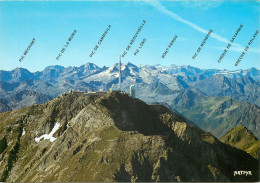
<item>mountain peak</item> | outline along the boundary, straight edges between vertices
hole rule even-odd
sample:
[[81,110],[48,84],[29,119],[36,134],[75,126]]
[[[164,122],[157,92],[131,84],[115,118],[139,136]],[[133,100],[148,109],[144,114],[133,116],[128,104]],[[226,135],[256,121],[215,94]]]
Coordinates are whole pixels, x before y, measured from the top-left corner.
[[51,65],[53,66],[49,66],[44,69],[46,72],[46,70],[55,69],[61,70],[65,69],[65,67],[58,65]]
[[83,66],[89,70],[96,70],[101,68],[96,65],[96,64],[88,62]]
[[241,125],[239,125],[230,130],[224,135],[221,138],[220,136],[220,141],[221,141],[234,147],[238,148],[247,152],[257,159],[259,154],[258,150],[260,147],[260,142],[254,134],[249,130],[245,127]]
[[[233,81],[234,81],[236,80],[227,77],[221,74],[216,74],[218,75],[214,75],[210,78],[205,80],[203,80],[197,84],[199,85],[203,84],[204,85],[208,85],[206,86],[210,88],[212,83],[216,84],[213,86],[220,88],[224,85],[227,86],[231,87],[230,86]],[[216,85],[218,86],[215,86]]]
[[256,84],[256,82],[252,77],[248,76],[244,76],[244,77],[236,79],[238,83],[239,82],[245,84],[243,85],[250,84]]
[[259,73],[259,70],[257,68],[253,67],[250,68],[246,70],[249,71],[258,71]]
[[13,72],[13,73],[18,72],[24,72],[29,73],[30,71],[28,69],[20,67],[18,67],[14,69]]
[[[245,127],[241,125],[239,125],[235,127],[228,131],[225,135],[230,134],[232,134],[241,135],[239,136],[243,135],[247,135],[254,140],[258,140],[256,136],[249,130]],[[237,138],[233,140],[236,140],[232,142],[236,142],[235,143],[241,139],[243,138]]]
[[213,75],[212,78],[222,79],[227,78],[227,77],[222,74],[215,74],[217,75]]
[[32,73],[28,70],[24,68],[20,68],[18,67],[12,71],[12,78],[13,76],[12,81],[15,82],[20,82],[24,80],[33,78],[34,79],[38,79],[38,77],[37,77]]
[[126,64],[126,68],[127,67],[139,68],[137,66],[129,62]]

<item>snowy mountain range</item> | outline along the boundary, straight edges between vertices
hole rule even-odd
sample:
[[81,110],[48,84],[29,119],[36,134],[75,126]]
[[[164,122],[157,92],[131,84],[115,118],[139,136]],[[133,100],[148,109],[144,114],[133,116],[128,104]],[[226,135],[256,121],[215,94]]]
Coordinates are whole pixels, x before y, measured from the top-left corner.
[[[260,72],[257,68],[252,68],[245,70],[239,70],[233,71],[214,69],[201,69],[190,66],[180,66],[172,65],[168,67],[159,65],[138,67],[132,63],[122,64],[122,89],[128,93],[130,85],[135,84],[137,87],[137,97],[149,103],[158,102],[165,102],[173,99],[178,95],[179,91],[192,87],[197,87],[206,95],[212,96],[217,95],[221,95],[234,97],[239,100],[246,101],[260,105],[259,96],[259,90]],[[87,92],[101,90],[107,91],[113,84],[118,84],[119,80],[118,67],[118,63],[111,67],[100,67],[92,63],[88,63],[79,67],[48,66],[42,71],[35,72],[33,73],[23,68],[17,68],[11,71],[0,71],[0,98],[9,101],[16,94],[23,91],[33,91],[39,94],[53,98],[64,92],[68,92],[70,89],[83,91]],[[217,89],[212,90],[212,82]]]

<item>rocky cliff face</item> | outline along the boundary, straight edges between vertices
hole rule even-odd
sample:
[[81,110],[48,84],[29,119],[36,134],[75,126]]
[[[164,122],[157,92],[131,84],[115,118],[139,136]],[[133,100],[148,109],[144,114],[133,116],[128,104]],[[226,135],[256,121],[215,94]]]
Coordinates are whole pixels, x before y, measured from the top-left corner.
[[[0,169],[1,181],[18,182],[50,182],[54,181],[61,182],[89,182],[142,181],[258,181],[258,162],[245,152],[225,144],[221,142],[209,133],[187,123],[184,118],[160,105],[148,105],[137,99],[133,99],[124,94],[115,92],[102,96],[95,95],[91,96],[72,94],[57,98],[45,104],[31,106],[26,108],[0,114]],[[234,175],[234,171],[243,170],[251,171],[252,175]]]

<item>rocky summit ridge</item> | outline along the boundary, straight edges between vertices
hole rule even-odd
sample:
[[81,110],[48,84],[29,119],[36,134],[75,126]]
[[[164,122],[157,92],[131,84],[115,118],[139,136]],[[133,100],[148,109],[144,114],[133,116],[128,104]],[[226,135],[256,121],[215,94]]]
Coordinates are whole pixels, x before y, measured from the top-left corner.
[[221,141],[232,146],[245,151],[255,158],[258,159],[259,159],[260,146],[260,140],[249,130],[245,127],[241,125],[239,125],[230,130],[224,135],[218,139]]
[[[209,133],[187,123],[183,117],[178,114],[172,112],[167,108],[161,105],[148,105],[140,100],[118,92],[112,92],[104,95],[69,94],[58,97],[44,104],[33,105],[26,108],[0,113],[0,171],[1,181],[17,182],[111,182],[162,181],[166,182],[187,181],[259,181],[258,161],[245,152],[223,143]],[[252,176],[238,175],[234,176],[234,171],[240,170],[252,171]],[[53,143],[48,139],[35,140],[44,135],[53,137]]]

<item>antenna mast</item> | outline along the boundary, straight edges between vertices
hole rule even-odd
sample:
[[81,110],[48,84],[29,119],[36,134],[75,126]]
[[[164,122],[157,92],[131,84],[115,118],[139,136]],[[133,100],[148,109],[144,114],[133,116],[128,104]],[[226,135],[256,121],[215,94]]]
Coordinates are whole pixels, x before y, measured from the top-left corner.
[[121,55],[119,55],[119,90],[121,93]]

